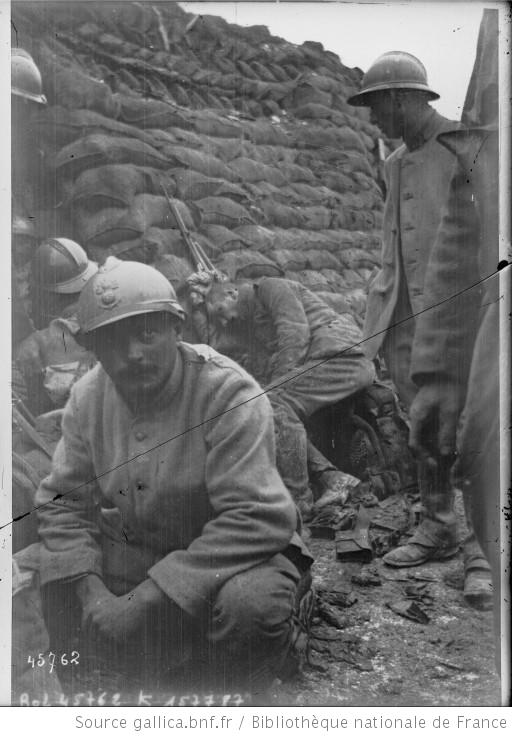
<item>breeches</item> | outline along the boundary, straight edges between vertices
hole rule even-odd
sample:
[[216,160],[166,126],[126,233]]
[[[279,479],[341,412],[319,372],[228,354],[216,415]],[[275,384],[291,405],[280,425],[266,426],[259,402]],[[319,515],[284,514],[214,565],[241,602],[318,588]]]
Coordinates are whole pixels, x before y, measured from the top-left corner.
[[[207,603],[200,617],[192,617],[171,600],[127,642],[120,647],[102,643],[83,642],[80,632],[80,608],[71,584],[55,584],[45,588],[46,620],[49,624],[52,647],[57,647],[55,640],[65,639],[68,643],[74,641],[88,654],[91,662],[102,659],[112,663],[118,663],[121,670],[139,674],[171,673],[185,669],[200,679],[215,674],[218,689],[227,693],[242,682],[247,689],[269,684],[284,663],[297,626],[298,588],[304,593],[304,581],[310,581],[309,572],[301,573],[285,555],[277,554],[267,562],[234,576],[221,587],[214,601]],[[125,594],[147,577],[147,558],[143,551],[131,545],[108,541],[111,554],[105,556],[104,582],[117,595]]]
[[[450,478],[450,469],[445,465],[434,471],[420,460],[417,465],[418,469],[418,483],[427,533],[432,540],[442,542],[446,536],[450,538],[454,538],[456,519],[454,509],[454,495]],[[411,354],[415,328],[415,319],[411,319],[390,328],[386,334],[381,350],[391,377],[403,405],[408,412],[417,392],[417,387],[410,378]],[[407,300],[405,306],[400,301],[400,309],[395,311],[393,319],[399,322],[406,314],[410,314],[411,309],[407,298],[402,295],[401,300]]]
[[334,404],[352,395],[370,385],[375,377],[373,364],[363,355],[348,354],[327,359],[309,360],[297,370],[279,380],[280,386],[270,390],[268,395],[273,407],[276,437],[277,466],[285,484],[297,503],[305,499],[309,492],[307,461],[307,438],[304,422],[317,410]]

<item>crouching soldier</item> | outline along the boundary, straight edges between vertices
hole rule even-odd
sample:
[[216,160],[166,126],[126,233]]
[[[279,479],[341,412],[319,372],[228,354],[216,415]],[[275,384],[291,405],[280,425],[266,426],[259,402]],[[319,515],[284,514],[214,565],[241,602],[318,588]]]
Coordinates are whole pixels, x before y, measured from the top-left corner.
[[96,363],[95,357],[76,342],[75,336],[79,328],[75,313],[79,294],[87,282],[97,272],[97,264],[89,260],[86,253],[78,243],[66,238],[49,238],[37,248],[32,262],[33,284],[32,294],[34,323],[40,328],[21,342],[16,353],[16,360],[25,380],[27,388],[29,409],[36,415],[63,407],[66,402],[73,383]]
[[338,314],[319,297],[298,283],[283,278],[263,278],[257,285],[242,284],[238,287],[228,282],[214,282],[205,299],[207,314],[235,337],[247,352],[251,372],[268,384],[268,395],[273,408],[276,431],[277,465],[282,477],[304,518],[310,518],[313,507],[313,495],[309,484],[308,469],[317,477],[321,493],[336,492],[336,487],[346,487],[346,475],[336,470],[308,440],[304,423],[315,412],[349,397],[373,383],[374,366],[364,355],[361,345],[362,335],[351,313]]
[[52,473],[41,483],[37,496],[41,550],[40,572],[52,642],[69,636],[70,624],[79,625],[82,651],[106,656],[139,674],[176,670],[186,662],[222,669],[221,690],[244,682],[254,690],[269,683],[290,660],[293,643],[299,632],[299,594],[309,590],[311,557],[298,534],[295,506],[276,469],[271,405],[255,381],[235,363],[207,346],[192,346],[179,340],[184,311],[167,279],[149,266],[110,258],[84,288],[78,302],[79,339],[96,354],[99,363],[73,386],[62,422],[63,435],[54,455]]

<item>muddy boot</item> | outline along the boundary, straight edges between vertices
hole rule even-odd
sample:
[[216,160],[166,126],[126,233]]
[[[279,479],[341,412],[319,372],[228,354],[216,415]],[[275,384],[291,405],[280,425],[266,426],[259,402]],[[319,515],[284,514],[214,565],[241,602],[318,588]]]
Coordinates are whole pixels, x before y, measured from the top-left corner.
[[491,610],[493,606],[493,590],[491,569],[479,545],[471,528],[463,546],[464,558],[464,597],[469,605],[474,608],[483,611]]
[[422,506],[424,511],[422,520],[408,543],[389,552],[383,557],[383,561],[388,565],[395,567],[413,567],[431,560],[442,560],[450,558],[457,553],[458,547],[456,536],[456,518],[453,506],[454,495],[450,482],[450,463],[440,461],[437,468],[433,469],[425,464],[419,463],[418,474]]
[[455,528],[442,528],[432,524],[432,520],[424,519],[420,524],[408,543],[388,552],[382,559],[387,565],[395,567],[413,567],[431,560],[443,560],[454,556],[458,550]]

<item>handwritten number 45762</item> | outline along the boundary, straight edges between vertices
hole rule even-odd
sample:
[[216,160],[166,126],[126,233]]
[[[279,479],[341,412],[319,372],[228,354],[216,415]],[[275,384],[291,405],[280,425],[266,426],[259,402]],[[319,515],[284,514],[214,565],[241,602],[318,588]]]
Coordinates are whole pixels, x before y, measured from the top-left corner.
[[52,652],[46,654],[40,653],[37,656],[29,655],[27,661],[31,668],[48,666],[50,673],[52,673],[56,663],[62,666],[73,665],[78,665],[80,656],[78,652],[73,650],[69,656],[66,652],[59,656]]

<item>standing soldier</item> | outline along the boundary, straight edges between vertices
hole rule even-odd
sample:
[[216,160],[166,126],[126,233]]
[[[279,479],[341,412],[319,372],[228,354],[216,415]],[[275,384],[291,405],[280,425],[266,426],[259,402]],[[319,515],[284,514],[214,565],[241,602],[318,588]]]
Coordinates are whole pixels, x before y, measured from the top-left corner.
[[[455,159],[436,139],[439,134],[461,126],[443,117],[428,104],[440,96],[429,87],[425,67],[416,57],[402,51],[391,51],[380,56],[365,74],[361,91],[348,100],[350,104],[370,107],[373,121],[390,139],[402,138],[403,144],[384,162],[387,193],[384,218],[382,266],[370,288],[365,324],[365,343],[368,356],[373,359],[381,352],[404,405],[409,408],[418,390],[410,377],[411,352],[416,324],[414,316],[424,308],[424,278],[448,193]],[[416,566],[429,560],[450,558],[458,551],[453,491],[450,478],[451,459],[441,459],[437,465],[418,460],[418,475],[423,512],[420,524],[408,543],[389,552],[383,559],[388,565],[396,567]],[[464,544],[466,568],[465,595],[469,602],[479,606],[488,606],[491,596],[489,567],[471,531]],[[476,232],[479,222],[472,207],[467,216]],[[474,331],[467,335],[468,351],[474,339]],[[468,299],[478,300],[478,294],[472,294]]]
[[[461,483],[477,537],[490,563],[493,572],[495,628],[498,661],[501,647],[506,654],[510,649],[510,624],[506,616],[500,623],[501,555],[507,551],[507,530],[499,529],[506,513],[500,502],[500,443],[504,429],[500,422],[500,342],[507,338],[500,331],[500,307],[506,313],[506,275],[501,284],[498,273],[500,204],[498,47],[499,29],[497,10],[485,10],[480,28],[475,64],[464,106],[462,120],[467,128],[441,135],[438,140],[457,157],[459,168],[451,183],[449,200],[434,247],[425,281],[425,303],[429,308],[419,317],[412,354],[411,371],[419,390],[411,408],[411,446],[422,455],[450,456],[456,446],[458,453],[454,471]],[[480,280],[484,287],[482,301],[469,310],[463,300]],[[467,204],[475,201],[480,220],[480,231],[476,232],[467,217],[469,206],[463,207],[463,196]],[[472,354],[466,352],[468,329],[478,324],[478,331]],[[477,271],[472,268],[475,258],[480,265]],[[510,539],[510,519],[505,521]]]

